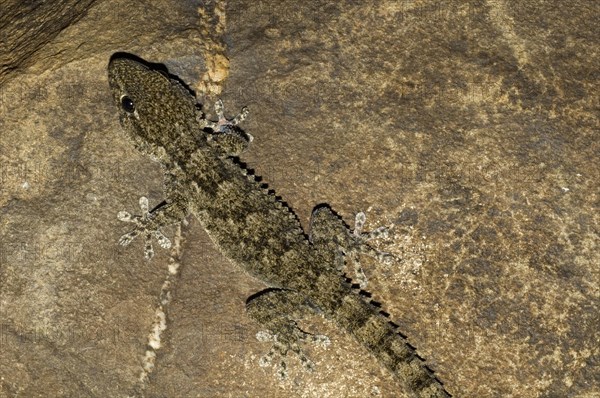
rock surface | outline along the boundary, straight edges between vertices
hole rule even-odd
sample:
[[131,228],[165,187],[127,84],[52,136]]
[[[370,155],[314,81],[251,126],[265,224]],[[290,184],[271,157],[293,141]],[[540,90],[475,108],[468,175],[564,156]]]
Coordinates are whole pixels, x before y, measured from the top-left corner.
[[[289,379],[278,381],[273,368],[260,368],[257,361],[269,348],[253,338],[260,329],[244,313],[245,298],[264,287],[220,255],[196,221],[166,231],[181,244],[170,253],[163,251],[147,264],[140,243],[124,249],[115,244],[128,227],[115,218],[119,210],[137,211],[137,198],[145,194],[154,205],[162,200],[160,168],[136,152],[122,133],[107,85],[106,66],[110,55],[121,50],[164,64],[210,101],[220,95],[231,114],[246,104],[252,112],[244,127],[256,138],[243,158],[296,212],[305,226],[313,206],[326,201],[351,224],[355,212],[367,210],[368,228],[393,223],[394,235],[379,245],[403,258],[387,267],[365,258],[370,293],[429,363],[454,397],[600,397],[599,343],[600,339],[599,163],[598,2],[589,1],[425,1],[307,2],[219,1],[202,6],[191,2],[58,2],[36,8],[5,1],[0,27],[4,45],[0,53],[0,256],[0,397],[18,396],[403,397],[400,385],[361,347],[348,336],[317,316],[301,323],[308,330],[329,335],[333,344],[326,349],[307,347],[317,371],[307,374],[296,359],[290,359]],[[167,316],[153,368],[142,369],[150,332],[163,311]],[[169,266],[180,269],[164,288]]]

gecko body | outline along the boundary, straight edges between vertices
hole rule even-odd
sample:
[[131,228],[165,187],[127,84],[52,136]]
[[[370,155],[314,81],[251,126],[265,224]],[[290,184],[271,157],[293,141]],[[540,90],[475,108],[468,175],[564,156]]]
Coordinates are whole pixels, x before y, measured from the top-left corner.
[[[118,218],[136,223],[135,230],[123,236],[120,243],[126,245],[139,235],[146,237],[146,258],[152,257],[153,251],[150,241],[154,236],[162,247],[169,247],[170,242],[160,231],[161,227],[178,222],[191,213],[197,218],[215,244],[225,256],[271,287],[253,296],[247,303],[248,314],[263,325],[276,337],[274,347],[266,358],[292,351],[309,367],[311,362],[302,354],[301,343],[308,340],[319,341],[322,337],[308,334],[297,327],[295,321],[305,314],[317,311],[346,330],[369,349],[405,386],[408,392],[415,397],[446,397],[450,396],[408,343],[379,311],[359,295],[341,274],[342,255],[356,251],[375,252],[366,243],[368,234],[352,233],[328,206],[320,205],[313,211],[308,237],[304,232],[295,215],[232,159],[247,147],[252,138],[235,127],[244,118],[245,113],[230,122],[224,118],[221,103],[217,108],[219,123],[208,121],[197,106],[196,99],[179,81],[131,57],[114,56],[109,63],[108,74],[112,94],[119,110],[121,124],[137,149],[160,163],[164,168],[165,200],[161,205],[141,217],[121,212]],[[147,202],[142,202],[142,206],[147,212]]]

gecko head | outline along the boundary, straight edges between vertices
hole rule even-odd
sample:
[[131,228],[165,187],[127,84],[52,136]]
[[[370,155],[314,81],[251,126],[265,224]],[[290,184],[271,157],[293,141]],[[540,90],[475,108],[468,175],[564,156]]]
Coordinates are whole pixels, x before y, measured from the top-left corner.
[[133,141],[137,149],[155,159],[167,162],[182,153],[193,151],[197,144],[199,129],[196,121],[197,109],[195,98],[181,83],[171,78],[164,72],[153,68],[142,62],[131,57],[113,56],[108,64],[108,77],[111,90],[114,100],[119,110],[120,121],[126,133]]

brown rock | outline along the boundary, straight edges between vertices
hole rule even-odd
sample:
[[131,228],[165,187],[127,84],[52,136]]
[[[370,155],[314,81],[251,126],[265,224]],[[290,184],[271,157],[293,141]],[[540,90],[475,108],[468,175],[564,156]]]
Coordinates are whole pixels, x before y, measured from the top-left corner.
[[138,196],[148,195],[152,205],[162,201],[160,169],[133,150],[121,132],[107,87],[105,67],[111,54],[123,50],[166,65],[191,86],[222,97],[231,115],[246,104],[252,112],[244,128],[256,138],[243,158],[296,212],[306,226],[312,206],[326,201],[350,222],[355,212],[368,209],[368,228],[394,222],[394,238],[380,245],[404,259],[387,267],[365,259],[370,291],[456,397],[596,396],[600,394],[598,364],[599,319],[598,180],[598,35],[596,25],[600,9],[596,2],[523,1],[314,3],[237,1],[200,8],[179,2],[94,1],[32,5],[4,2],[0,19],[0,187],[0,350],[0,396],[226,396],[401,397],[400,385],[353,340],[317,316],[302,323],[309,330],[329,335],[333,344],[326,349],[307,347],[317,366],[315,373],[304,373],[298,361],[290,358],[290,379],[280,382],[271,368],[258,368],[258,360],[269,348],[253,339],[259,328],[244,315],[244,298],[263,287],[219,255],[195,220],[183,229],[179,275],[171,288],[172,300],[165,308],[168,323],[148,381],[138,381],[170,254],[162,251],[149,263],[144,261],[140,244],[123,249],[115,244],[128,227],[115,218],[119,210],[137,211]]

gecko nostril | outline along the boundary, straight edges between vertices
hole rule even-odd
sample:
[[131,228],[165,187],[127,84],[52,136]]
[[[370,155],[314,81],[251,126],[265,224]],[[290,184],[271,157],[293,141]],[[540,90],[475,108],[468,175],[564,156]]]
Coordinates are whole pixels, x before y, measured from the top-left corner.
[[125,95],[123,95],[120,100],[121,104],[121,106],[125,111],[129,113],[133,113],[135,110],[135,106],[133,100],[129,97]]

